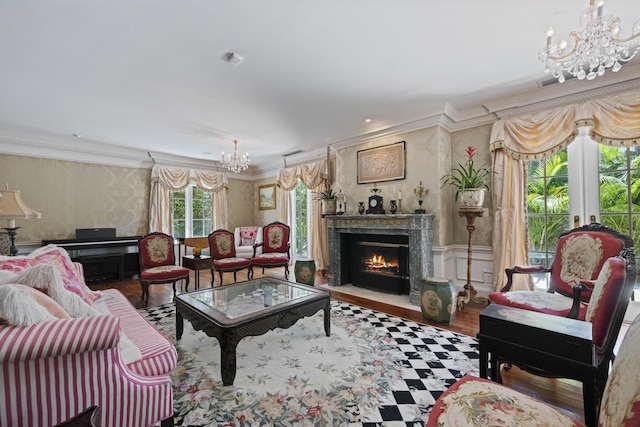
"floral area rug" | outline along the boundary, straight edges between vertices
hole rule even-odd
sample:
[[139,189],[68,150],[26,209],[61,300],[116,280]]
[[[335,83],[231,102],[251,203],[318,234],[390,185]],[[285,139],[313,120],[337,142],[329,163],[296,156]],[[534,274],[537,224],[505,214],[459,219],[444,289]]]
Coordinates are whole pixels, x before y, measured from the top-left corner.
[[280,426],[371,426],[423,426],[435,401],[457,379],[466,374],[478,375],[478,345],[475,339],[449,331],[423,325],[345,303],[332,301],[331,336],[327,337],[324,332],[322,310],[310,317],[304,318],[288,329],[276,329],[261,336],[244,338],[237,346],[237,371],[234,386],[223,387],[220,373],[220,352],[218,341],[199,331],[195,331],[186,319],[181,341],[175,341],[175,309],[173,303],[141,311],[144,316],[173,341],[178,352],[178,368],[173,372],[175,421],[177,426],[223,426],[227,427]]

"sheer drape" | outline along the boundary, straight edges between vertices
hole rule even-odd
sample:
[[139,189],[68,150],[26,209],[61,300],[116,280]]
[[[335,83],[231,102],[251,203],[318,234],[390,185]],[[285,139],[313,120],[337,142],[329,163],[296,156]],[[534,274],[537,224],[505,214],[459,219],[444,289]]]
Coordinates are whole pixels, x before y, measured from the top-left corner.
[[[601,100],[595,100],[538,113],[512,120],[502,120],[494,123],[490,139],[493,167],[498,178],[494,180],[493,205],[495,209],[493,241],[494,261],[494,279],[496,290],[502,289],[506,281],[504,269],[516,265],[527,264],[526,177],[526,161],[544,158],[563,150],[574,140],[580,127],[589,126],[591,138],[599,143],[614,146],[640,145],[640,91]],[[530,289],[530,283],[523,281],[514,283],[514,289]]]
[[[294,220],[291,216],[290,197],[290,192],[294,190],[297,184],[298,178],[308,188],[313,191],[322,191],[325,184],[328,180],[328,165],[326,160],[316,162],[288,168],[283,168],[278,175],[277,184],[281,189],[281,212],[280,210],[281,221],[289,224],[293,224]],[[313,203],[311,209],[312,209],[310,229],[310,239],[309,243],[311,250],[311,255],[315,263],[318,270],[326,269],[328,265],[328,256],[327,227],[326,222],[322,217],[320,203]]]
[[202,190],[212,193],[213,208],[212,229],[227,228],[227,194],[228,182],[225,174],[220,172],[191,169],[154,165],[151,174],[149,232],[157,231],[171,234],[171,192],[184,189],[192,182]]

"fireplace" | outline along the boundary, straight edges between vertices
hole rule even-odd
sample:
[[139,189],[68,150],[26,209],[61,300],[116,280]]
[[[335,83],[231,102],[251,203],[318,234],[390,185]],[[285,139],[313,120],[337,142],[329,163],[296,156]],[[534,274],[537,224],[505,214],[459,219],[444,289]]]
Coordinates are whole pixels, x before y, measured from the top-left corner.
[[348,236],[350,257],[342,261],[351,263],[347,268],[351,283],[355,286],[400,294],[410,294],[408,236],[376,236],[368,235],[352,234]]
[[[378,244],[405,245],[408,256],[408,272],[401,272],[398,276],[408,276],[408,283],[396,284],[393,292],[405,293],[408,285],[409,301],[416,306],[420,304],[418,285],[424,277],[433,277],[433,255],[432,251],[433,229],[433,215],[425,214],[399,214],[397,215],[365,215],[343,216],[327,216],[329,261],[329,271],[328,282],[330,286],[338,286],[350,283],[354,284],[352,273],[359,268],[352,264],[354,257],[360,261],[360,255],[354,255],[355,250],[352,246],[351,241],[377,242]],[[384,275],[377,271],[375,276],[369,276],[370,280],[366,279],[363,286],[370,287],[372,283],[381,283]]]

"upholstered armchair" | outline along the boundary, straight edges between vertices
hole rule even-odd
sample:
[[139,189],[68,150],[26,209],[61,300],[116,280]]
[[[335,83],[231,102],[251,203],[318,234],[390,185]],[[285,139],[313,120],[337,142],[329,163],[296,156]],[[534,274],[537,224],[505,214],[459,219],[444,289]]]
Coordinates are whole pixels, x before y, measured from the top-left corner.
[[[430,414],[426,427],[494,425],[504,425],[525,427],[534,426],[581,426],[584,425],[538,400],[502,385],[491,381],[467,375],[460,379],[438,398]],[[604,388],[604,393],[599,407],[598,426],[604,427],[640,426],[640,359],[637,354],[637,350],[640,346],[640,315],[632,323],[625,336]]]
[[139,256],[141,273],[140,274],[140,279],[142,290],[142,299],[147,306],[149,298],[149,285],[154,284],[159,284],[172,283],[174,296],[176,292],[176,282],[182,280],[186,281],[185,288],[188,290],[190,269],[175,265],[174,242],[173,237],[163,233],[155,232],[142,237],[138,242]]
[[[259,244],[263,242],[263,236],[262,227],[258,226],[243,226],[234,228],[234,236],[236,253],[236,257],[250,259],[254,256],[254,245]],[[256,250],[256,254],[258,255],[262,253],[262,248],[260,245]]]
[[[619,255],[623,249],[632,250],[633,243],[630,237],[601,224],[593,223],[564,232],[559,238],[553,262],[549,268],[542,266],[517,266],[506,269],[507,283],[499,292],[489,293],[490,302],[513,307],[584,320],[593,285],[605,261],[609,258]],[[549,286],[546,292],[526,291],[511,291],[514,275],[536,273],[549,273]]]
[[[250,278],[253,278],[253,266],[261,267],[263,274],[265,268],[285,267],[285,278],[288,280],[290,256],[290,244],[289,240],[290,234],[290,227],[283,223],[276,221],[263,227],[262,233],[263,241],[254,245],[254,254],[251,259]],[[256,252],[261,248],[262,254]]]
[[250,270],[251,260],[244,258],[240,258],[236,256],[236,250],[234,234],[226,230],[220,229],[211,233],[208,237],[212,259],[212,283],[215,278],[215,271],[218,271],[220,279],[220,285],[223,285],[223,272],[233,272],[234,276],[234,282],[237,281],[236,272],[245,269]]

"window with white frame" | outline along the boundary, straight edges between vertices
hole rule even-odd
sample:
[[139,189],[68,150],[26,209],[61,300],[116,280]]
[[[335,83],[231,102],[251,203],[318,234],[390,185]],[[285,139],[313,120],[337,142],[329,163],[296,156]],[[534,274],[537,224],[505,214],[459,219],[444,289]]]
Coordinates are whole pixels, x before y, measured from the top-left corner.
[[194,237],[204,237],[209,235],[212,231],[212,225],[213,205],[211,193],[204,191],[194,185],[190,185],[182,190],[172,192],[171,197],[172,215],[171,219],[172,225],[172,234],[175,238]]

